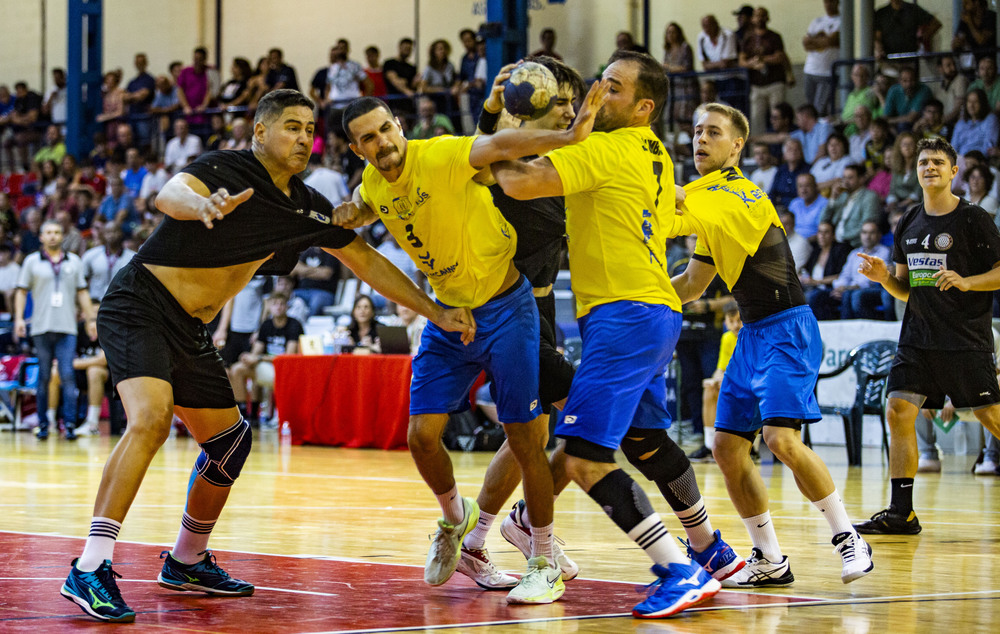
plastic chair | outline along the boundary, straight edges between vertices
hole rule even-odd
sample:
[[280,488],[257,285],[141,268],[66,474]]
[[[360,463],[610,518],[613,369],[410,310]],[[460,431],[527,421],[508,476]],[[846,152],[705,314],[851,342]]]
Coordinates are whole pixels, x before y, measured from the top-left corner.
[[0,406],[3,414],[9,416],[12,420],[12,428],[15,432],[21,428],[22,418],[22,411],[26,395],[35,395],[37,388],[39,371],[37,358],[31,357],[9,357],[4,359],[4,377],[10,376],[6,380],[0,381],[0,391],[10,393],[9,405],[5,399]]
[[896,353],[897,343],[890,340],[877,340],[862,344],[854,348],[840,367],[830,372],[819,374],[818,380],[828,379],[839,375],[853,367],[857,380],[857,384],[854,404],[845,407],[835,406],[820,406],[821,413],[841,416],[844,424],[845,440],[849,466],[861,465],[862,419],[865,414],[879,415],[882,433],[882,443],[888,460],[889,448],[885,409],[885,392],[888,374]]

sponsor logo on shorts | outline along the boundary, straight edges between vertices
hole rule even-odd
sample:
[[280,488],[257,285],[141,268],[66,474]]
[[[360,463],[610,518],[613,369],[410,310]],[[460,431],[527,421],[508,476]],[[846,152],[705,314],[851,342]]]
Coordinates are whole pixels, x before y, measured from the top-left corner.
[[990,395],[990,393],[989,391],[985,391],[978,394],[981,396],[986,396]]
[[533,410],[538,407],[538,401],[537,399],[532,401],[529,407],[530,410]]
[[569,425],[571,424],[575,424],[577,420],[577,416],[573,415],[568,415],[564,417],[563,421],[564,423]]

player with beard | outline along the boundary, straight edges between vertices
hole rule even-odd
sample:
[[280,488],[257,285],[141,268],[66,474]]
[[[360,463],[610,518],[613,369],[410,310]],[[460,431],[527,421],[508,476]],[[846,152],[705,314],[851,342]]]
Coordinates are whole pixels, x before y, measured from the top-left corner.
[[552,548],[553,478],[544,449],[548,433],[538,400],[539,319],[530,284],[513,262],[518,236],[493,203],[489,190],[474,180],[478,173],[493,162],[538,154],[583,140],[590,132],[596,112],[606,96],[606,87],[596,84],[585,98],[577,126],[570,130],[504,130],[492,136],[450,137],[408,141],[403,137],[401,127],[384,102],[374,98],[355,99],[345,111],[343,125],[354,152],[370,161],[352,201],[341,206],[345,217],[357,217],[360,223],[378,217],[428,279],[440,304],[470,309],[477,324],[477,339],[469,346],[430,323],[423,333],[420,349],[413,363],[408,444],[418,469],[444,511],[425,563],[425,582],[440,586],[451,577],[461,557],[461,541],[476,526],[480,512],[476,501],[459,495],[450,460],[441,440],[450,413],[469,407],[468,391],[482,369],[493,377],[499,417],[522,476],[533,536],[527,572],[506,597],[509,603],[551,603],[563,595],[564,587]]
[[[644,619],[670,616],[714,596],[721,586],[700,563],[712,568],[712,573],[723,578],[739,570],[744,564],[711,526],[689,459],[665,433],[671,422],[666,407],[664,374],[681,331],[681,303],[666,271],[665,234],[676,209],[673,164],[649,123],[658,120],[668,88],[661,64],[647,54],[621,50],[612,56],[601,80],[610,93],[594,124],[595,132],[579,144],[565,147],[529,162],[506,162],[493,165],[494,176],[506,194],[518,200],[565,196],[572,283],[583,342],[583,356],[568,397],[563,420],[554,433],[565,440],[565,471],[652,560],[656,581],[651,595],[633,609],[633,615]],[[694,563],[680,551],[640,486],[615,463],[614,451],[620,447],[630,462],[648,479],[655,482],[685,527]]]
[[[540,318],[539,396],[544,424],[547,429],[551,406],[563,407],[574,375],[573,367],[557,349],[555,329],[555,302],[552,290],[558,272],[565,236],[565,203],[562,195],[525,202],[508,197],[494,181],[489,187],[494,203],[519,236],[513,262],[529,281]],[[499,571],[493,564],[485,544],[486,537],[498,514],[520,482],[520,470],[506,440],[488,467],[478,499],[480,514],[476,527],[464,538],[458,570],[487,590],[516,586],[517,578]],[[504,85],[515,65],[506,66],[498,73],[479,120],[480,132],[493,135],[499,127],[544,130],[567,130],[573,122],[575,114],[574,105],[586,91],[582,78],[574,69],[553,58],[541,56],[528,59],[548,67],[557,80],[558,92],[556,103],[547,114],[536,120],[522,122],[504,114],[501,97]],[[527,557],[531,555],[531,523],[522,499],[502,521],[500,533]],[[579,567],[565,553],[558,542],[553,542],[553,552],[565,582],[579,574]],[[561,444],[550,457],[553,474],[554,493],[558,495],[569,482],[560,460]],[[488,172],[484,172],[483,184],[493,181]]]
[[827,467],[801,440],[801,426],[821,419],[814,392],[822,356],[822,344],[817,321],[807,304],[780,219],[766,194],[742,174],[737,165],[750,129],[744,114],[729,106],[712,103],[699,106],[693,142],[695,165],[701,178],[685,187],[686,197],[683,215],[676,216],[667,236],[697,234],[698,242],[686,271],[672,280],[682,303],[698,299],[718,272],[737,302],[744,323],[732,358],[726,370],[718,399],[714,456],[724,476],[729,494],[753,541],[754,548],[745,568],[722,583],[729,588],[791,584],[794,578],[778,543],[769,512],[766,485],[750,457],[750,447],[759,430],[774,455],[792,471],[801,492],[822,512],[833,533],[833,543],[842,559],[842,581],[846,584],[872,571],[871,549],[853,527]]

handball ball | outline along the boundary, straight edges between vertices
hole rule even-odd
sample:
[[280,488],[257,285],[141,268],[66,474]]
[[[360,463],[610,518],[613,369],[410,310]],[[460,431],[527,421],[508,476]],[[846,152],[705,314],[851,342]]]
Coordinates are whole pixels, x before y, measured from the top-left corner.
[[522,120],[534,120],[543,116],[551,110],[557,99],[558,85],[554,76],[548,68],[536,62],[524,62],[514,68],[509,79],[505,83],[503,94],[504,107],[512,115]]

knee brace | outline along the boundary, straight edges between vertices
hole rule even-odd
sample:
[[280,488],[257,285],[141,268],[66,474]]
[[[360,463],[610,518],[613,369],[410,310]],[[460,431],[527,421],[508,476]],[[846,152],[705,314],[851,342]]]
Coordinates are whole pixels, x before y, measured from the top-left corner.
[[631,464],[650,481],[659,482],[659,481],[670,482],[684,474],[691,464],[686,455],[668,435],[665,429],[643,429],[631,427],[621,442],[621,449]]
[[202,452],[195,463],[195,469],[199,476],[209,483],[219,487],[230,487],[238,477],[251,449],[252,437],[250,426],[242,417],[237,423],[201,444]]

